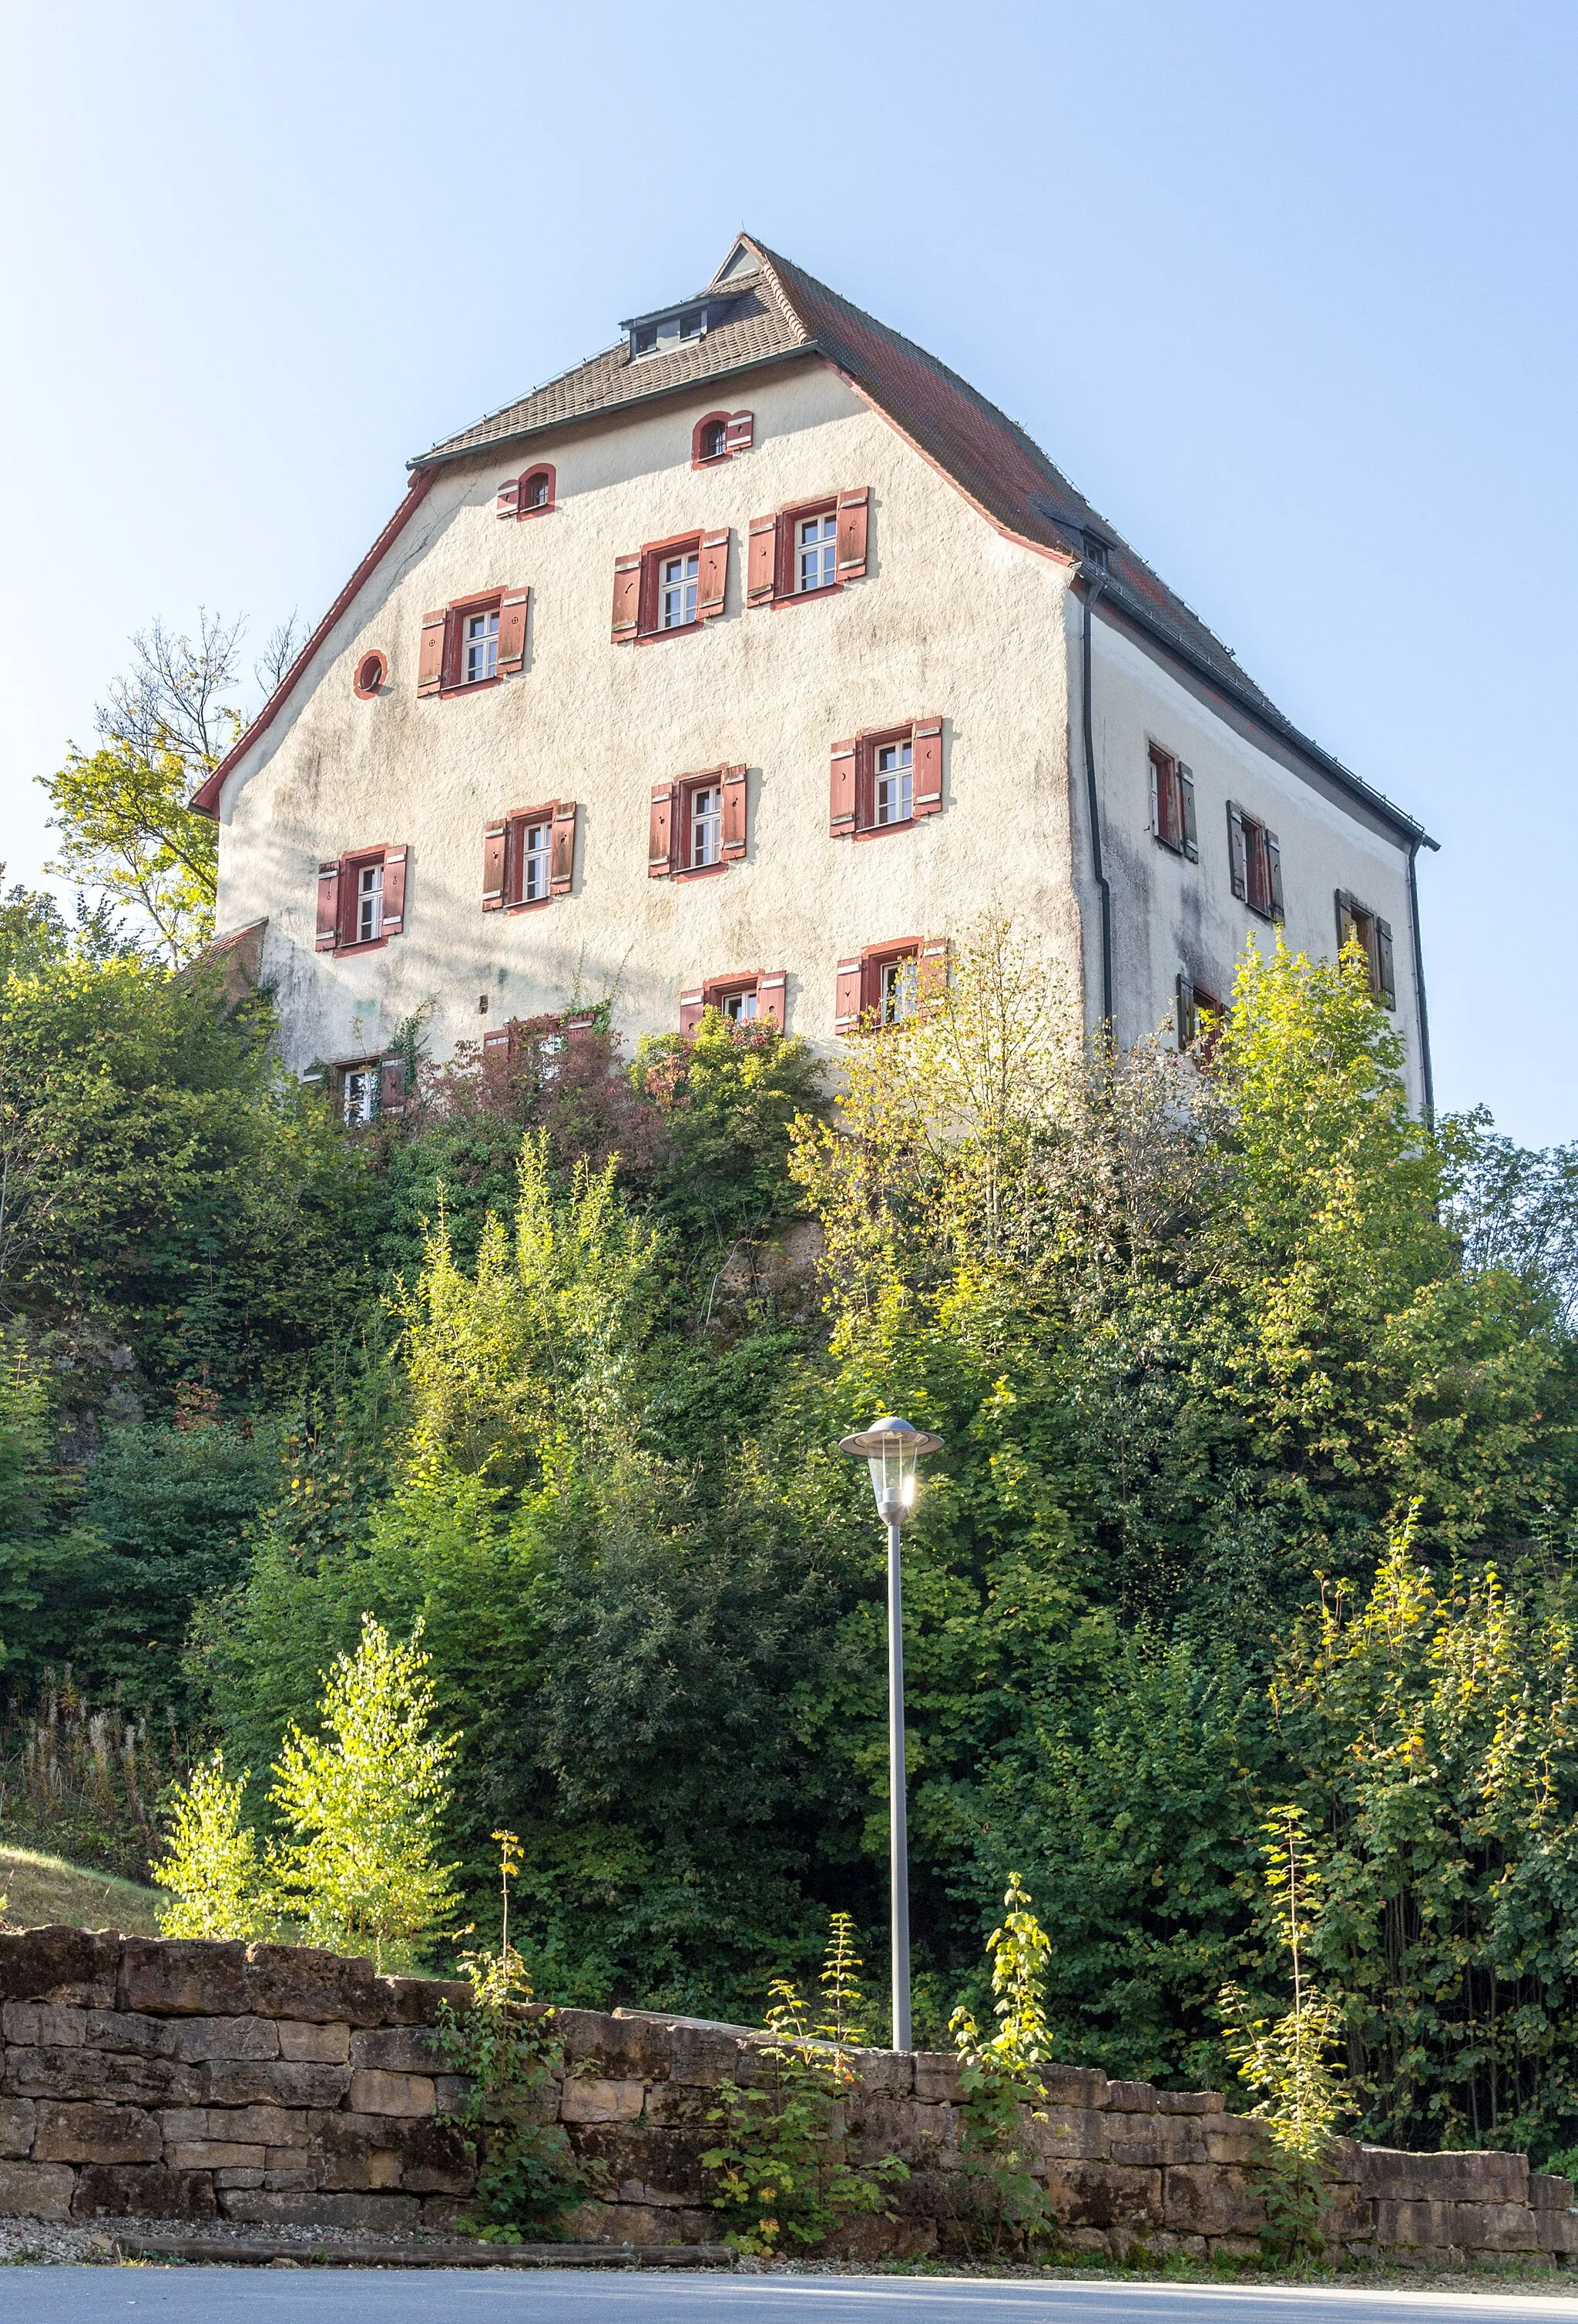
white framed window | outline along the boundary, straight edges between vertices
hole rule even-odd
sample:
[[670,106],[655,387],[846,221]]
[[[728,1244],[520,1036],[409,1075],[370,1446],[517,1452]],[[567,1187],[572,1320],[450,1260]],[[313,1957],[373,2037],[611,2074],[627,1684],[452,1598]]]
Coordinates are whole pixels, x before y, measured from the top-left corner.
[[355,911],[356,942],[364,944],[378,941],[383,932],[383,865],[380,862],[361,865],[356,874]]
[[830,512],[800,520],[796,526],[796,590],[798,594],[835,586],[836,580],[836,514]]
[[529,475],[525,481],[522,494],[524,504],[531,509],[544,509],[550,503],[552,483],[549,472],[543,468]]
[[913,800],[912,742],[905,740],[879,746],[875,755],[874,776],[873,820],[878,826],[887,825],[911,819]]
[[663,558],[660,562],[659,626],[665,631],[696,622],[697,618],[699,554],[694,550]]
[[756,1021],[759,1015],[759,999],[757,990],[753,987],[723,992],[717,1004],[724,1018],[731,1022],[744,1023]]
[[464,616],[463,623],[462,657],[463,682],[468,685],[481,683],[496,676],[499,614],[497,608]]
[[916,1012],[918,995],[918,959],[911,954],[881,963],[879,983],[879,1017],[883,1025],[901,1024]]
[[547,899],[550,892],[551,824],[546,821],[525,825],[521,835],[521,901],[527,902]]
[[347,1125],[368,1124],[376,1118],[380,1074],[377,1065],[346,1068],[343,1080],[342,1102],[343,1117]]
[[688,862],[692,868],[715,863],[721,860],[723,816],[723,792],[720,785],[697,786],[689,795],[689,842]]

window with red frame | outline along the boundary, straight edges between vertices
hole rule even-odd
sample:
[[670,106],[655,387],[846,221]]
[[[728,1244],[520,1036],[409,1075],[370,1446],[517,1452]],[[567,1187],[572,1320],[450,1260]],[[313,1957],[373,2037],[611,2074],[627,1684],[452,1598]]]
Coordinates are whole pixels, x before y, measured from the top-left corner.
[[404,846],[351,851],[330,862],[321,862],[318,876],[316,949],[322,953],[373,948],[404,932],[409,852]]
[[483,911],[521,909],[546,903],[570,891],[573,885],[577,807],[574,801],[555,801],[534,808],[521,809],[484,827]]
[[552,464],[543,463],[529,469],[503,486],[496,496],[495,512],[500,520],[523,519],[551,511],[555,504],[556,472]]
[[752,521],[749,534],[746,603],[751,607],[789,604],[827,595],[868,576],[869,489],[862,488],[794,506]]
[[842,1033],[900,1027],[914,1017],[928,998],[946,988],[948,966],[947,939],[905,938],[876,945],[838,964],[834,1029]]
[[1280,922],[1284,915],[1279,843],[1263,822],[1231,801],[1228,807],[1231,885],[1232,895],[1262,918]]
[[651,545],[616,560],[612,633],[614,643],[631,643],[668,635],[690,633],[724,613],[728,573],[730,533],[727,528],[711,532],[697,532]]
[[1191,770],[1154,742],[1149,747],[1151,825],[1154,835],[1163,845],[1192,861],[1198,861],[1194,782]]
[[652,788],[650,808],[649,876],[660,878],[720,870],[747,853],[747,768],[739,765],[714,769]]
[[745,973],[710,979],[679,996],[679,1022],[682,1034],[693,1034],[708,1007],[715,1008],[726,1021],[747,1030],[754,1025],[774,1024],[782,1032],[787,1021],[787,974],[786,971]]
[[524,668],[530,589],[497,590],[458,601],[423,616],[417,688],[419,696],[464,694],[489,685]]
[[1366,959],[1371,993],[1388,1010],[1396,1010],[1396,996],[1393,938],[1390,924],[1347,891],[1335,892],[1339,952],[1356,943]]
[[1216,995],[1196,982],[1185,971],[1177,974],[1175,1010],[1175,1027],[1177,1048],[1181,1051],[1194,1049],[1204,1058],[1208,1058],[1219,1038],[1224,1016],[1223,1005]]
[[692,465],[697,467],[715,465],[753,447],[753,414],[747,410],[730,413],[715,410],[697,422],[692,433]]
[[916,821],[941,811],[943,801],[943,720],[930,716],[900,727],[872,730],[833,745],[831,755],[829,829],[832,837],[864,838],[910,825]]

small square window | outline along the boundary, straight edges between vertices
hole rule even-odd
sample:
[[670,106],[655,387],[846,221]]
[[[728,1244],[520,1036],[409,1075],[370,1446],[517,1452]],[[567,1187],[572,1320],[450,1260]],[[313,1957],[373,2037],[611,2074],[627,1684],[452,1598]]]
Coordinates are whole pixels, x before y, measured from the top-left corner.
[[497,607],[462,616],[462,682],[469,686],[493,679],[496,676],[499,621]]
[[693,550],[662,558],[659,566],[659,627],[665,632],[697,622],[699,555]]
[[348,1126],[370,1124],[377,1116],[380,1069],[375,1065],[347,1068],[344,1073],[342,1087],[342,1116]]
[[552,826],[550,822],[543,821],[525,825],[521,830],[520,892],[519,900],[528,902],[543,900],[549,897]]
[[759,997],[755,985],[745,989],[724,991],[720,994],[716,1004],[724,1019],[734,1023],[749,1023],[756,1021],[759,1016]]
[[355,905],[355,942],[362,945],[376,942],[383,935],[383,866],[382,861],[360,866],[356,873]]
[[836,580],[836,515],[833,511],[798,520],[796,527],[795,588],[797,595],[835,586]]
[[878,746],[875,756],[873,798],[873,823],[879,827],[912,819],[912,742],[909,739]]
[[524,505],[530,509],[544,509],[549,504],[552,493],[552,482],[547,470],[539,470],[528,475],[525,481],[521,496]]

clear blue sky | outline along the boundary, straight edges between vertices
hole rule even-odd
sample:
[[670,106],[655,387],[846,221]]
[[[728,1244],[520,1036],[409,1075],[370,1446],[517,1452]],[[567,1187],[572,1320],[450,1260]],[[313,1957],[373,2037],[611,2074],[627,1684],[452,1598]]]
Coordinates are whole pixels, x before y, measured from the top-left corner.
[[1444,853],[1422,861],[1426,964],[1441,1102],[1489,1102],[1501,1127],[1529,1143],[1578,1137],[1573,1065],[1578,480],[1574,265],[1578,10],[1568,5],[1140,5],[1138,0],[944,8],[926,0],[801,0],[794,8],[487,7],[57,0],[8,11],[0,106],[0,421],[8,450],[0,600],[0,844],[13,876],[35,877],[49,846],[33,777],[90,733],[94,701],[151,614],[188,625],[199,604],[250,613],[254,645],[292,607],[316,619],[401,494],[403,457],[609,342],[617,318],[700,285],[742,223],[947,360],[1014,415],[1226,641],[1292,718],[1428,825]]

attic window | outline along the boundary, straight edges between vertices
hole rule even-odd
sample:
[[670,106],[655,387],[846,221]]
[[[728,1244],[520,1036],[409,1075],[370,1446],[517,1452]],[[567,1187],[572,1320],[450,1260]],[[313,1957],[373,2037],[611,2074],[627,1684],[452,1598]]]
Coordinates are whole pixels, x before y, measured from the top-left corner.
[[1108,543],[1098,535],[1086,531],[1084,535],[1084,553],[1085,561],[1097,571],[1104,573],[1108,570]]
[[655,354],[673,346],[703,338],[707,327],[709,309],[706,303],[697,307],[648,318],[630,326],[632,358]]
[[632,334],[632,354],[638,356],[655,352],[658,345],[658,326],[655,322],[638,327]]

